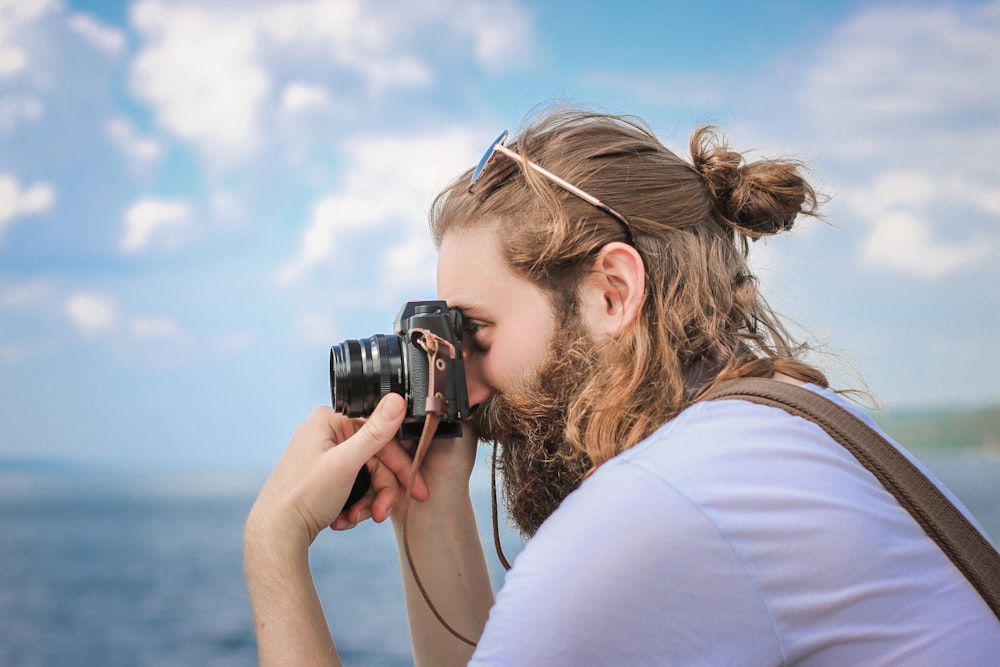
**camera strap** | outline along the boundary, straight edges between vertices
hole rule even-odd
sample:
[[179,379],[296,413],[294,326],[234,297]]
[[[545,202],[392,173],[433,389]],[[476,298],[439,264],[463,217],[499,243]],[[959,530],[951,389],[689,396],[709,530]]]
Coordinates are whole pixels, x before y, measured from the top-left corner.
[[455,347],[451,342],[425,329],[415,328],[411,334],[411,342],[425,352],[428,358],[428,388],[425,401],[425,411],[427,415],[436,414],[439,418],[447,414],[447,399],[441,391],[436,391],[436,387],[447,387],[447,381],[448,363],[438,355],[443,346],[448,359],[454,359],[456,355]]
[[414,479],[442,416],[447,415],[447,399],[437,387],[446,387],[448,378],[448,363],[438,355],[443,351],[449,359],[454,359],[456,355],[454,344],[425,329],[415,328],[411,334],[411,342],[426,353],[428,358],[428,384],[425,402],[425,419],[423,429],[414,454],[413,470],[410,476],[404,507],[404,518],[407,512]]
[[442,626],[458,639],[475,648],[476,643],[453,628],[443,617],[431,600],[428,592],[417,572],[408,539],[408,516],[412,493],[413,484],[429,445],[436,431],[441,418],[447,414],[447,399],[443,393],[443,388],[448,386],[448,373],[450,365],[446,359],[456,359],[456,350],[452,343],[425,329],[415,328],[411,334],[411,342],[426,353],[428,358],[428,384],[425,402],[425,419],[420,438],[416,447],[402,508],[402,529],[403,545],[409,569],[417,586],[429,608]]

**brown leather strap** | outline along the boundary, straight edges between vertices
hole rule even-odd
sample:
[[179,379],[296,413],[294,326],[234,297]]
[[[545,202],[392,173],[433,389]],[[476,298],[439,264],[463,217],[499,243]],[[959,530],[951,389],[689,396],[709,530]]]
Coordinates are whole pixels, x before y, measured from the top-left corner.
[[441,389],[447,386],[448,365],[439,355],[442,351],[450,359],[454,359],[456,355],[455,347],[448,341],[425,329],[414,329],[411,337],[412,343],[427,353],[428,361],[428,385],[425,403],[425,419],[420,438],[417,445],[402,505],[402,539],[405,556],[414,581],[430,610],[438,621],[448,632],[461,641],[475,648],[476,642],[462,634],[450,624],[432,602],[431,597],[416,568],[409,541],[408,522],[413,485],[429,445],[435,433],[441,418],[447,416],[447,400]]
[[741,378],[720,384],[700,400],[738,399],[779,408],[817,424],[853,455],[890,491],[977,590],[993,612],[1000,620],[1000,555],[993,546],[948,499],[910,460],[863,421],[835,403],[808,389],[776,380],[760,378]]

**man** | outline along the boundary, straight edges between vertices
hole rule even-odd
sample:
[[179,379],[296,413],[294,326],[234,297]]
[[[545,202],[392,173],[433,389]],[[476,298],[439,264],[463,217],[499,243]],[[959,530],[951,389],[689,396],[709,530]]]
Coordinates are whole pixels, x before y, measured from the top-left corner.
[[[540,116],[508,147],[500,136],[477,168],[439,196],[430,225],[439,250],[438,296],[463,312],[466,379],[476,427],[463,439],[433,442],[414,482],[404,541],[402,492],[412,473],[410,454],[393,439],[405,412],[402,398],[387,395],[363,424],[319,409],[300,427],[250,514],[245,535],[246,563],[262,664],[339,664],[308,569],[308,546],[325,526],[347,529],[362,520],[392,517],[403,552],[410,551],[420,578],[404,575],[416,664],[548,665],[703,664],[775,665],[916,664],[983,665],[1000,654],[1000,624],[971,586],[880,483],[816,425],[778,410],[740,401],[697,401],[726,378],[766,377],[803,385],[840,404],[820,371],[806,364],[759,293],[745,262],[749,240],[789,229],[800,215],[815,215],[817,198],[794,162],[770,159],[747,163],[708,128],[695,132],[689,163],[668,150],[638,121],[558,108]],[[508,511],[529,540],[494,603],[468,491],[476,437],[497,443]],[[369,496],[340,514],[355,474],[366,461],[374,480]]]

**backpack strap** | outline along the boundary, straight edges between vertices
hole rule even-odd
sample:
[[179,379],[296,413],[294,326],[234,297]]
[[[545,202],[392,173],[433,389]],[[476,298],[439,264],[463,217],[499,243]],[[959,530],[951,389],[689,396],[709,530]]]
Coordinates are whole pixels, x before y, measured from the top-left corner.
[[849,411],[809,389],[777,380],[760,378],[741,378],[723,382],[699,400],[738,399],[782,409],[791,414],[810,420],[825,430],[829,436],[843,446],[883,484],[942,550],[979,593],[996,616],[1000,620],[1000,555],[994,547],[925,475],[902,453],[867,424]]

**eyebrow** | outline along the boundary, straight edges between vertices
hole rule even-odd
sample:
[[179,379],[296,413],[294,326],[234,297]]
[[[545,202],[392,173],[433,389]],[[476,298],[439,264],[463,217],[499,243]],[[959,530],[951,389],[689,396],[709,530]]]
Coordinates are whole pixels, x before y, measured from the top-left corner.
[[487,322],[493,321],[487,315],[484,307],[473,304],[464,304],[460,299],[456,301],[447,300],[446,302],[449,308],[455,308],[461,311],[466,318]]

